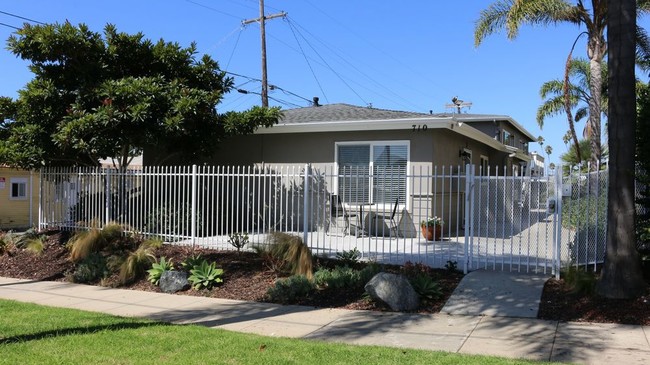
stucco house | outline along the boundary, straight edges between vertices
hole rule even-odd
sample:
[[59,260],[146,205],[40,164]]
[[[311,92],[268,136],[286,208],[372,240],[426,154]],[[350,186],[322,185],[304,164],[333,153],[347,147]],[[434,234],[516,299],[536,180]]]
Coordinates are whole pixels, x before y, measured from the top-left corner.
[[[195,163],[211,165],[233,165],[276,166],[309,164],[314,171],[323,172],[327,194],[336,195],[345,203],[356,205],[370,204],[376,212],[390,212],[397,206],[400,212],[410,212],[408,226],[416,225],[418,221],[445,209],[445,214],[454,225],[462,219],[462,207],[441,207],[450,199],[463,199],[465,186],[451,183],[443,177],[413,178],[414,171],[425,171],[429,175],[441,170],[448,175],[464,173],[466,163],[477,166],[476,174],[525,175],[531,159],[528,150],[528,144],[536,138],[511,117],[503,115],[455,114],[432,114],[386,110],[342,104],[320,105],[286,110],[278,124],[272,127],[259,129],[252,135],[238,136],[222,143],[216,155]],[[449,184],[443,189],[446,199],[436,199],[435,193],[424,193],[426,185]],[[144,165],[153,165],[160,155],[153,151],[144,155]]]
[[[508,167],[507,171],[514,171],[523,175],[531,158],[528,152],[528,144],[536,138],[511,117],[503,115],[455,114],[432,114],[386,110],[341,104],[331,104],[286,110],[281,121],[273,127],[259,129],[252,135],[235,137],[223,143],[215,157],[204,162],[229,165],[265,164],[287,164],[310,163],[315,166],[330,165],[344,166],[351,163],[350,154],[357,156],[354,163],[359,164],[358,158],[363,158],[367,164],[380,162],[381,150],[399,154],[401,163],[411,166],[433,166],[473,164],[484,167],[491,166]],[[145,154],[145,166],[148,160]]]
[[38,223],[38,218],[39,178],[38,174],[33,172],[0,165],[0,230],[19,229],[32,227]]

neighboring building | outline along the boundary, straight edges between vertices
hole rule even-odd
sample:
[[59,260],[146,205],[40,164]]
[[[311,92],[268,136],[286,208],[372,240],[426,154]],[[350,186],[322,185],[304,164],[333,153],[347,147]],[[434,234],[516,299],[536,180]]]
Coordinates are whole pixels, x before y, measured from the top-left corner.
[[38,222],[39,177],[37,173],[23,170],[0,166],[0,230],[19,229],[27,228],[35,226]]
[[544,157],[535,151],[531,153],[531,157],[532,159],[530,163],[531,176],[533,176],[540,177],[545,176],[545,162]]

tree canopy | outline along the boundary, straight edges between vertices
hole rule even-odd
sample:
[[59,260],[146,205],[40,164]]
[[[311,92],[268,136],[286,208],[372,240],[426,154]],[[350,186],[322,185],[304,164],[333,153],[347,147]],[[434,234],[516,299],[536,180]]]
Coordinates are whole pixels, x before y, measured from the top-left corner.
[[[573,24],[584,28],[585,32],[580,32],[577,37],[586,34],[588,39],[587,44],[587,56],[589,60],[589,72],[588,87],[591,96],[588,100],[588,116],[587,127],[590,131],[591,151],[590,161],[593,168],[597,168],[601,157],[601,136],[602,88],[604,81],[602,72],[603,60],[607,52],[607,43],[605,37],[608,20],[608,0],[593,0],[586,2],[581,0],[574,2],[563,0],[497,0],[481,12],[480,16],[475,25],[475,45],[479,46],[485,38],[495,33],[505,30],[509,40],[517,37],[520,28],[525,25],[540,26],[548,26],[563,23]],[[638,59],[647,59],[650,49],[647,33],[641,27],[637,27],[633,34],[636,38],[636,49]],[[636,4],[641,14],[650,11],[650,0],[636,0]],[[572,124],[570,112],[571,106],[570,96],[566,106],[568,122]],[[571,52],[569,58],[567,62],[571,61]],[[566,66],[567,73],[570,68]]]
[[159,151],[172,151],[184,161],[212,154],[220,141],[232,135],[253,133],[259,126],[273,126],[280,116],[279,108],[253,108],[244,112],[217,113],[217,106],[224,94],[232,90],[233,82],[209,55],[197,59],[196,44],[185,47],[162,40],[153,42],[140,33],[132,35],[120,32],[111,24],[106,25],[102,34],[92,31],[84,24],[75,26],[67,22],[62,24],[26,25],[7,40],[7,48],[15,55],[31,63],[29,67],[34,77],[19,93],[18,99],[0,98],[0,163],[27,168],[43,166],[96,165],[100,158],[116,157],[122,166],[128,165],[130,158],[152,145]]

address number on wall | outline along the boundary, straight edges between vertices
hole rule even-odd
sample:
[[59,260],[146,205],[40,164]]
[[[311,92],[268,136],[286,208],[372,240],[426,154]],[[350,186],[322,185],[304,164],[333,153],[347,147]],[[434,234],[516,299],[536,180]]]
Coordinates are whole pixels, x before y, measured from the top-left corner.
[[426,131],[428,128],[426,124],[422,125],[412,125],[413,131]]

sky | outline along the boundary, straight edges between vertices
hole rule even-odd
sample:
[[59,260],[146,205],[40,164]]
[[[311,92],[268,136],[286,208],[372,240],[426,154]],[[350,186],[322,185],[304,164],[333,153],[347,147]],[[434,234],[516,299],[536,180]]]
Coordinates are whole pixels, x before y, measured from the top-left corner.
[[[454,96],[473,105],[464,111],[475,114],[494,114],[511,116],[535,136],[542,136],[553,149],[550,160],[557,163],[560,155],[568,150],[562,139],[568,128],[565,115],[548,119],[541,130],[536,121],[537,108],[543,103],[538,91],[544,82],[562,78],[567,57],[576,38],[584,29],[571,25],[545,27],[523,27],[515,40],[508,40],[503,32],[491,35],[478,48],[474,46],[474,28],[481,11],[494,1],[426,1],[422,0],[382,1],[365,1],[265,0],[266,16],[285,12],[286,16],[266,21],[268,83],[277,87],[269,92],[270,105],[286,109],[309,106],[314,95],[320,98],[320,104],[343,103],[385,109],[429,113],[453,112],[446,106]],[[209,53],[234,79],[236,88],[250,92],[245,94],[232,91],[218,106],[219,112],[244,110],[260,103],[261,53],[259,24],[253,23],[243,26],[242,20],[259,18],[259,0],[141,0],[100,2],[91,0],[3,0],[0,4],[0,36],[4,44],[0,51],[0,96],[14,97],[34,77],[27,68],[28,64],[6,50],[6,39],[25,22],[87,24],[94,31],[101,32],[107,23],[114,24],[119,31],[130,33],[142,32],[147,39],[176,42],[185,47],[196,41],[198,56]],[[581,36],[572,56],[586,58],[586,39]],[[648,29],[648,17],[639,19],[639,25]],[[530,145],[530,151],[543,151],[536,142]],[[580,122],[576,128],[580,132],[585,122]]]

